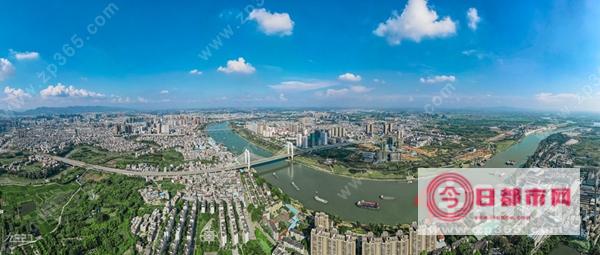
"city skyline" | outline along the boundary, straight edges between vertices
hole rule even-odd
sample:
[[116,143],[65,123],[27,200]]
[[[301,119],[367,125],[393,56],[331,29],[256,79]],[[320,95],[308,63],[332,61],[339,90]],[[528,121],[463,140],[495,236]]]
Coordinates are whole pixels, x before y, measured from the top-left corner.
[[600,35],[595,26],[600,7],[592,1],[570,2],[557,0],[540,3],[531,1],[513,3],[480,1],[451,3],[433,0],[410,0],[406,1],[381,1],[376,4],[350,1],[343,4],[314,2],[286,3],[263,1],[241,1],[143,5],[121,2],[83,3],[71,1],[64,3],[38,3],[34,8],[18,1],[4,1],[0,7],[10,11],[0,17],[0,65],[1,108],[18,111],[43,106],[60,106],[98,105],[145,109],[225,107],[367,107],[378,108],[405,107],[425,109],[508,107],[563,112],[579,111],[600,112],[600,54],[598,50]]

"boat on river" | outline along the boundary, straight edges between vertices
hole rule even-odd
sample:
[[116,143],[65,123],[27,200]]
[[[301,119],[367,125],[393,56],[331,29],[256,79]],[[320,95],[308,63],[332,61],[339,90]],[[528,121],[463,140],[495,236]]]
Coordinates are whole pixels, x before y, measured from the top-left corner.
[[380,205],[378,202],[374,201],[373,201],[360,200],[355,203],[357,207],[368,209],[380,209]]
[[314,198],[315,200],[324,204],[327,204],[328,202],[328,201],[322,198],[317,195],[315,195]]
[[298,192],[300,189],[296,184],[296,183],[292,181],[291,184]]
[[393,200],[396,198],[394,197],[381,195],[378,197],[382,200]]
[[328,201],[318,196],[318,192],[316,192],[315,196],[313,198],[317,201],[321,203],[326,204],[328,203]]

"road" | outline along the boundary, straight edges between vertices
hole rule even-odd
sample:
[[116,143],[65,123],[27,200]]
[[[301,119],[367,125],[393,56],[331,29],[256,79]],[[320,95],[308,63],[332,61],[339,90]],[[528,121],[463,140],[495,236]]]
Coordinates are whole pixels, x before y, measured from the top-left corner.
[[[219,172],[228,171],[232,171],[248,167],[246,164],[242,164],[234,165],[227,167],[208,169],[197,170],[183,171],[163,172],[141,171],[137,171],[125,169],[121,169],[90,164],[80,161],[61,157],[48,155],[55,160],[62,162],[69,165],[104,172],[120,174],[131,176],[142,176],[146,177],[153,176],[161,176],[165,177],[180,176],[195,175],[205,173]],[[272,157],[266,158],[251,162],[250,166],[257,165],[267,163],[273,161],[279,160],[289,157],[286,155],[280,155]]]
[[[131,176],[141,176],[145,177],[154,176],[170,177],[175,176],[184,176],[215,172],[232,171],[248,167],[248,164],[240,164],[218,168],[197,170],[165,172],[141,171],[136,171],[132,170],[115,168],[91,164],[80,161],[58,156],[46,155],[56,160],[69,165],[75,166],[98,171],[112,173],[121,174]],[[297,155],[317,150],[348,146],[354,143],[342,143],[340,144],[326,145],[313,148],[298,150],[294,151],[294,155]],[[254,166],[284,159],[289,157],[289,154],[285,154],[281,155],[277,155],[266,158],[260,159],[250,162],[250,166]]]

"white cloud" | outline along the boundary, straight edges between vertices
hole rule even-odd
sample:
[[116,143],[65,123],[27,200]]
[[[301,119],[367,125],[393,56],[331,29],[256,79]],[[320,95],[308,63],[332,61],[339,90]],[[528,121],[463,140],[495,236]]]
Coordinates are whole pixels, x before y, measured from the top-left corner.
[[555,109],[563,113],[568,113],[576,111],[595,112],[600,112],[600,93],[588,94],[582,95],[577,93],[571,92],[556,93],[548,92],[540,92],[540,93],[533,95],[533,100],[538,103],[538,106],[544,109]]
[[366,93],[371,91],[373,89],[360,85],[353,85],[355,86],[350,86],[349,90],[355,93]]
[[[130,98],[129,96],[125,97],[115,95],[111,95],[110,97],[110,101],[113,103],[118,104],[129,104],[134,103],[132,104],[139,103],[147,103],[150,101],[149,100],[143,97],[138,96],[137,98]],[[167,102],[170,100],[166,99],[162,99],[161,101],[163,102]]]
[[362,80],[360,79],[362,79],[360,75],[356,75],[352,73],[345,73],[343,74],[338,76],[338,80],[352,82],[357,82]]
[[4,89],[4,93],[8,96],[11,97],[20,98],[27,97],[31,97],[31,95],[19,88],[11,88],[10,86],[6,86]]
[[420,78],[420,82],[423,83],[428,84],[432,84],[446,82],[454,82],[456,81],[456,77],[452,75],[438,75],[436,76],[428,77],[424,77]]
[[31,98],[31,95],[23,90],[19,88],[11,88],[10,86],[6,86],[4,89],[4,93],[6,97],[2,99],[7,102],[10,107],[12,107],[19,108],[23,106],[24,102],[25,99],[30,98]]
[[132,100],[128,97],[114,96],[113,96],[111,100],[112,103],[130,103],[131,101]]
[[344,88],[340,89],[327,89],[324,94],[325,96],[330,97],[342,96],[348,94],[349,90],[350,89]]
[[39,58],[39,53],[37,52],[18,52],[11,49],[8,51],[18,60],[35,60]]
[[204,72],[197,70],[199,69],[192,69],[194,70],[191,70],[190,69],[189,74],[194,75],[200,75]]
[[469,21],[468,24],[469,28],[473,30],[476,30],[479,22],[481,21],[481,19],[478,14],[478,12],[476,8],[469,8],[467,12],[467,17]]
[[492,52],[488,52],[475,49],[466,49],[468,50],[463,50],[461,53],[466,56],[478,58],[476,59],[481,60],[486,60],[484,59],[498,61],[498,63],[502,63],[502,59],[498,56]]
[[471,49],[467,50],[463,50],[461,53],[466,56],[475,56],[479,58],[480,58],[479,56],[480,52],[474,49]]
[[335,97],[339,97],[354,94],[363,94],[372,91],[372,88],[370,88],[360,85],[354,85],[346,88],[334,89],[328,89],[323,92],[324,91],[320,91],[314,94],[318,95],[316,96]]
[[494,58],[494,55],[490,53],[488,53],[473,49],[468,49],[470,50],[465,50],[461,52],[462,54],[466,56],[470,56],[478,58],[480,60],[487,58]]
[[546,104],[558,104],[577,103],[578,101],[578,97],[576,94],[572,93],[556,93],[558,94],[543,92],[535,95],[536,100],[539,102]]
[[5,79],[15,71],[14,67],[11,62],[7,59],[3,58],[0,58],[0,81],[2,81]]
[[333,83],[320,81],[314,82],[291,81],[285,81],[278,84],[269,86],[273,89],[284,91],[306,91],[319,89],[329,87],[334,85]]
[[289,101],[288,100],[288,98],[282,93],[280,93],[279,96],[279,100],[283,102]]
[[373,82],[382,84],[386,84],[386,81],[381,79],[376,78],[372,80],[374,81]]
[[292,34],[294,23],[291,19],[288,13],[272,13],[263,8],[259,9],[255,9],[249,14],[248,19],[252,20],[257,22],[261,31],[268,35],[288,36]]
[[394,45],[399,45],[403,39],[409,39],[419,43],[423,37],[427,37],[431,38],[440,37],[446,37],[456,33],[456,23],[449,17],[445,17],[440,19],[435,11],[427,6],[427,0],[409,0],[405,8],[400,15],[395,11],[389,19],[384,23],[380,23],[373,33],[378,36],[386,38],[389,44]]
[[220,72],[227,73],[234,73],[251,74],[255,72],[257,70],[249,63],[247,63],[245,59],[241,57],[240,57],[236,60],[228,60],[227,62],[227,66],[225,67],[220,66],[217,70]]
[[92,97],[96,98],[100,97],[104,97],[106,95],[99,93],[95,92],[84,89],[79,89],[72,86],[66,86],[60,83],[54,85],[50,85],[46,88],[40,91],[40,95],[44,98],[51,97]]
[[167,94],[170,92],[167,90],[162,90],[161,89],[160,94]]

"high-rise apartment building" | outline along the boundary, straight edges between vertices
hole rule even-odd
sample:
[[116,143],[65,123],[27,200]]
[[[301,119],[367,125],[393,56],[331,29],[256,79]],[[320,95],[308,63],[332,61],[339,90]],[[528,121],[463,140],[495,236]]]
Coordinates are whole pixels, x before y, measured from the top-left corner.
[[325,213],[321,212],[317,212],[315,215],[314,220],[315,228],[320,228],[326,230],[327,232],[330,228],[329,216]]
[[372,135],[373,133],[373,124],[372,122],[368,122],[366,125],[365,131],[367,135]]
[[356,236],[349,234],[340,234],[337,229],[331,227],[328,215],[318,212],[315,216],[314,222],[316,227],[311,230],[311,242],[310,255],[356,255],[357,251],[356,247],[357,243]]
[[395,235],[391,235],[387,232],[382,233],[381,237],[376,237],[371,232],[362,238],[362,255],[418,255],[425,251],[429,252],[435,249],[436,239],[436,235],[417,235],[417,233],[412,227],[407,235],[400,231],[398,231]]
[[386,135],[388,135],[392,133],[392,125],[393,127],[392,123],[388,123],[387,122],[383,123],[383,133]]

